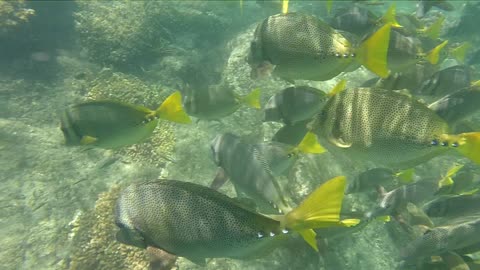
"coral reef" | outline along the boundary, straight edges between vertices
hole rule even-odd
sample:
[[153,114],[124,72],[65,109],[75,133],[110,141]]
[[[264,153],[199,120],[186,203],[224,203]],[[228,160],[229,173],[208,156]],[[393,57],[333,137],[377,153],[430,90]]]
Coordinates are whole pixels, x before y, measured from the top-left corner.
[[148,269],[149,265],[149,257],[145,250],[119,243],[115,239],[115,234],[117,230],[114,220],[113,211],[116,199],[120,191],[120,187],[113,187],[109,192],[105,192],[100,194],[93,210],[77,214],[73,221],[69,224],[71,227],[71,231],[69,235],[70,240],[73,246],[70,257],[64,268],[72,270],[95,269],[128,269],[133,270]]
[[95,1],[78,1],[79,11],[75,13],[75,26],[79,36],[82,46],[87,49],[89,56],[96,62],[104,64],[121,65],[132,61],[141,56],[153,54],[154,47],[158,47],[162,41],[159,30],[148,27],[145,14],[144,2],[128,1],[117,1],[113,2]]
[[0,0],[0,37],[8,33],[20,25],[27,23],[34,14],[35,16],[35,12],[33,9],[27,8],[24,0],[9,1],[5,0]]

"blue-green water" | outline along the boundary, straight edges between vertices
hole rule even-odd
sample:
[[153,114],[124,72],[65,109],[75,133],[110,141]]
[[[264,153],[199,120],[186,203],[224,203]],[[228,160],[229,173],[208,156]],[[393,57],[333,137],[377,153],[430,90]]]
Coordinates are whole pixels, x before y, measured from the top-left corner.
[[[292,84],[273,75],[253,80],[247,59],[256,26],[267,17],[281,12],[281,1],[57,1],[0,1],[0,182],[0,245],[1,269],[149,269],[150,260],[146,250],[118,243],[114,237],[118,229],[114,222],[113,209],[120,190],[132,183],[160,178],[181,180],[209,186],[217,171],[209,145],[216,135],[228,132],[244,137],[246,141],[254,143],[269,141],[283,124],[263,121],[263,111],[241,105],[234,113],[217,120],[193,120],[191,124],[178,124],[163,119],[149,138],[142,142],[115,150],[77,146],[66,146],[60,126],[61,115],[68,106],[90,100],[117,100],[154,109],[175,90],[220,88],[232,91],[240,97],[260,88],[262,108],[271,97]],[[248,260],[223,258],[209,259],[206,266],[200,266],[180,256],[173,266],[152,269],[348,269],[364,270],[398,269],[404,246],[423,235],[425,225],[411,212],[404,217],[387,222],[373,220],[364,226],[339,232],[329,231],[319,233],[320,252],[315,252],[299,237],[293,237],[278,247],[271,247],[271,253]],[[450,12],[434,6],[420,21],[427,27],[440,16],[446,17],[437,40],[421,41],[426,51],[448,39],[449,44],[434,67],[435,71],[459,64],[468,66],[470,81],[480,80],[478,15],[480,5],[476,2],[446,1],[455,8]],[[293,206],[297,205],[319,185],[338,175],[345,175],[351,184],[362,171],[373,167],[358,164],[354,158],[339,158],[330,153],[301,155],[292,170],[276,179]],[[456,153],[436,157],[415,167],[414,181],[429,181],[435,184],[456,164],[464,164],[462,177],[471,185],[447,193],[475,192],[479,178],[478,165]],[[328,13],[326,1],[293,1],[289,2],[289,11],[314,15],[328,23],[353,3],[349,1],[333,1],[332,10]],[[346,72],[326,81],[296,80],[296,85],[307,85],[328,92],[342,79],[347,80],[347,88],[354,88],[375,77],[373,73],[362,67],[351,72]],[[365,190],[344,196],[344,213],[368,213],[378,205],[376,185],[372,185]],[[366,1],[358,5],[372,12],[377,19],[395,2],[397,14],[416,13],[418,1]],[[436,253],[419,258],[408,269],[454,269],[439,258],[448,250],[460,255],[475,253],[476,249],[462,251],[447,247]],[[431,227],[477,221],[477,212],[471,212],[459,221],[452,218],[432,218]],[[458,123],[458,130],[479,131],[479,113],[475,113]],[[464,62],[460,63],[449,52],[464,42],[470,43]],[[422,193],[414,198],[418,208],[433,197]],[[233,185],[227,182],[219,191],[236,198]],[[408,89],[413,97],[428,103],[439,97],[417,96],[414,89]],[[395,182],[382,184],[389,191],[404,184]],[[408,205],[401,210],[406,212],[414,206]]]

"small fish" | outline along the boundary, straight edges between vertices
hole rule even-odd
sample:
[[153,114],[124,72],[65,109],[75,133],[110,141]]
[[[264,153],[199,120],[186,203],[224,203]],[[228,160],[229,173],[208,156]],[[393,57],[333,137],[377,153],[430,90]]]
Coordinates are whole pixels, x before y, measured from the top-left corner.
[[425,80],[431,77],[435,70],[434,66],[428,63],[418,63],[413,66],[405,71],[397,72],[391,72],[388,77],[384,78],[374,78],[363,83],[360,87],[372,87],[384,89],[389,90],[397,90],[406,89],[413,93],[415,90],[420,89]]
[[294,87],[290,87],[285,89],[271,97],[265,106],[264,111],[264,117],[263,121],[269,121],[282,122],[288,125],[293,125],[299,122],[311,119],[315,114],[319,112],[323,104],[327,99],[327,94],[318,89],[306,86],[296,86]]
[[300,144],[300,143],[305,136],[309,130],[307,126],[308,123],[311,122],[311,119],[306,120],[301,122],[298,122],[292,125],[286,125],[281,128],[276,132],[272,138],[272,141],[290,145],[296,145]]
[[347,38],[324,22],[313,16],[296,13],[288,13],[270,16],[257,26],[251,46],[248,58],[248,62],[252,69],[252,76],[257,74],[256,70],[267,62],[275,66],[273,74],[291,82],[298,79],[322,81],[328,80],[347,70],[356,63],[360,63],[381,77],[386,77],[388,73],[386,61],[391,24],[382,27],[359,46],[355,48]]
[[444,0],[419,0],[417,5],[416,16],[420,18],[425,16],[425,15],[432,7],[436,7],[445,11],[450,11],[454,10],[454,8],[451,4]]
[[466,163],[468,164],[460,164],[453,167],[447,172],[446,176],[439,181],[439,190],[437,191],[437,195],[459,195],[474,194],[479,190],[480,186],[480,179],[477,179],[478,169],[476,164]]
[[437,189],[436,183],[428,179],[424,179],[417,182],[402,186],[388,192],[385,192],[381,187],[380,190],[381,202],[370,212],[366,216],[371,219],[381,216],[389,215],[394,216],[398,215],[403,210],[404,210],[408,203],[411,203],[417,205],[422,202],[427,201],[433,197]]
[[446,95],[461,89],[468,88],[471,86],[470,68],[468,66],[460,65],[455,65],[438,71],[431,75],[431,77],[425,80],[422,85],[414,94],[419,95],[425,95],[439,97]]
[[91,101],[73,105],[66,109],[61,118],[61,129],[64,135],[67,145],[86,145],[104,148],[117,148],[141,142],[150,136],[157,125],[158,118],[180,123],[191,123],[190,119],[187,114],[183,111],[181,104],[181,96],[179,92],[175,92],[164,101],[157,110],[151,110],[142,106],[132,105],[116,101]]
[[[215,163],[220,167],[219,174],[228,177],[235,187],[237,194],[244,194],[253,199],[264,212],[274,211],[278,213],[279,210],[285,213],[291,209],[280,186],[275,177],[282,174],[291,169],[298,158],[299,152],[315,152],[309,145],[307,149],[303,146],[309,144],[302,141],[298,147],[272,142],[268,143],[252,144],[246,142],[241,138],[229,133],[219,135],[212,141],[211,148]],[[211,186],[220,187],[221,183],[226,181],[226,178],[216,177]]]
[[311,247],[318,251],[313,228],[325,228],[335,226],[352,226],[357,224],[358,220],[340,220],[340,214],[346,177],[336,177],[326,182],[311,194],[295,209],[283,216],[269,217],[258,213],[240,204],[236,201],[214,190],[197,184],[172,180],[159,180],[132,184],[122,191],[115,207],[115,222],[120,229],[117,233],[117,241],[142,248],[150,246],[162,249],[171,254],[184,257],[198,264],[205,265],[205,258],[234,258],[241,259],[258,257],[269,252],[295,232],[299,232]]
[[471,215],[480,213],[480,194],[469,194],[467,195],[447,195],[438,197],[424,205],[423,209],[428,216],[433,217],[452,218]]
[[387,90],[371,88],[351,88],[343,91],[331,97],[321,111],[309,125],[310,130],[317,135],[319,141],[330,153],[348,158],[361,163],[373,163],[381,167],[399,169],[413,167],[434,157],[455,149],[465,156],[480,164],[480,132],[463,133],[458,135],[450,135],[450,128],[446,122],[424,104],[406,95]]
[[404,71],[411,68],[420,62],[427,61],[431,64],[434,65],[438,63],[442,49],[447,45],[448,41],[445,41],[437,46],[427,53],[423,53],[422,42],[417,37],[411,36],[406,36],[397,30],[393,29],[390,34],[390,40],[387,57],[388,67],[391,71],[398,72]]
[[454,126],[461,121],[471,116],[475,113],[479,111],[480,107],[478,104],[480,104],[480,87],[472,86],[470,87],[466,87],[446,95],[443,97],[432,103],[428,107],[433,111],[452,126]]
[[232,90],[227,88],[214,87],[207,90],[195,90],[187,88],[184,92],[183,106],[186,112],[191,116],[206,120],[218,120],[235,112],[240,106],[245,105],[253,108],[260,109],[260,101],[259,101],[261,92],[260,89],[256,89],[246,96],[241,97],[235,94]]
[[402,249],[400,258],[408,264],[412,264],[419,260],[429,259],[433,255],[439,256],[449,251],[453,251],[478,244],[480,240],[478,236],[480,232],[480,220],[475,220],[454,225],[436,227],[426,231],[422,236],[412,242]]
[[336,13],[332,17],[330,20],[330,24],[333,28],[351,33],[361,37],[370,32],[376,27],[385,24],[390,24],[394,27],[403,27],[396,21],[396,15],[395,4],[391,5],[390,7],[383,16],[384,17],[379,17],[362,5],[357,4],[353,4],[348,6],[347,8],[338,9]]
[[359,174],[353,181],[348,184],[345,194],[348,194],[362,192],[367,192],[373,190],[379,186],[385,186],[385,184],[393,183],[396,177],[394,171],[390,169],[384,168],[373,168],[375,169],[370,169]]

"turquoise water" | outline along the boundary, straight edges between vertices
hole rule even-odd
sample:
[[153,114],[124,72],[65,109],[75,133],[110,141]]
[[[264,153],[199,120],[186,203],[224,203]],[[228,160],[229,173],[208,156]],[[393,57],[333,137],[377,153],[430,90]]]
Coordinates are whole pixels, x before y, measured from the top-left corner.
[[[120,190],[132,183],[160,178],[181,180],[209,186],[217,171],[210,149],[210,142],[218,134],[228,132],[245,137],[248,142],[269,141],[282,124],[262,121],[264,112],[242,105],[233,113],[218,120],[194,120],[187,125],[161,120],[152,135],[143,142],[113,150],[92,147],[66,146],[60,126],[61,114],[70,105],[94,99],[117,100],[154,109],[171,93],[187,88],[204,89],[215,86],[232,90],[237,96],[246,95],[256,88],[262,89],[260,103],[264,106],[269,98],[292,84],[275,76],[259,79],[250,78],[251,68],[246,61],[256,26],[267,17],[281,12],[281,3],[258,1],[99,1],[29,2],[0,0],[0,171],[2,186],[0,193],[0,219],[1,269],[148,269],[151,260],[145,250],[121,244],[114,239],[118,228],[114,225],[113,209]],[[180,256],[172,267],[180,269],[347,269],[365,270],[397,269],[402,248],[422,234],[417,231],[407,233],[397,219],[390,222],[375,220],[360,228],[336,232],[324,232],[326,241],[317,253],[298,237],[292,238],[264,256],[248,260],[222,258],[210,259],[204,268]],[[277,180],[293,204],[297,205],[319,185],[336,176],[345,175],[350,183],[366,168],[350,159],[340,159],[329,153],[301,155],[292,170]],[[478,49],[479,33],[475,25],[480,5],[473,1],[468,4],[450,0],[454,10],[449,12],[434,6],[423,18],[427,26],[440,16],[446,17],[439,39],[449,40],[449,44],[467,42],[471,44],[464,63],[471,68],[470,77],[472,82],[480,79]],[[478,166],[466,158],[453,154],[437,157],[415,167],[415,181],[426,179],[436,183],[456,164],[463,164],[471,173],[468,177],[475,183],[479,181]],[[342,73],[327,81],[296,81],[296,85],[307,85],[328,92],[343,78],[349,88],[357,87],[376,75],[362,67],[354,71]],[[353,3],[333,1],[332,11],[327,13],[327,2],[291,1],[288,10],[315,15],[328,23],[337,12]],[[344,208],[346,212],[369,212],[378,205],[375,185],[366,191],[345,195]],[[397,13],[415,13],[417,1],[371,1],[375,5],[361,4],[379,17],[395,2]],[[449,56],[442,56],[436,70],[456,65],[458,61]],[[425,266],[412,266],[408,269],[449,269],[442,262]],[[466,124],[478,132],[479,115],[475,112]],[[232,197],[236,196],[233,185],[227,182],[219,191]],[[449,220],[434,221],[435,225],[449,224]],[[429,97],[417,97],[430,102]],[[474,215],[466,221],[477,220]],[[396,187],[387,185],[387,191]]]

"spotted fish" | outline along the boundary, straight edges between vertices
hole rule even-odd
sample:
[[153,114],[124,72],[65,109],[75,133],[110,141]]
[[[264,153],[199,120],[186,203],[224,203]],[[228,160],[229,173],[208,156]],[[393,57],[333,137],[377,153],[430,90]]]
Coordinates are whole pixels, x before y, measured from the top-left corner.
[[336,177],[322,185],[304,200],[300,206],[284,216],[280,216],[275,219],[258,213],[242,205],[237,201],[209,188],[191,183],[172,180],[159,180],[134,184],[123,190],[117,202],[115,212],[115,221],[120,230],[117,234],[117,238],[120,242],[144,248],[151,246],[162,249],[172,254],[183,257],[200,264],[205,264],[205,258],[216,258],[223,257],[240,259],[245,258],[257,257],[274,249],[276,245],[281,244],[292,232],[299,232],[314,249],[318,250],[312,228],[318,228],[336,226],[348,226],[356,224],[359,220],[340,220],[340,213],[345,183],[345,177]]

